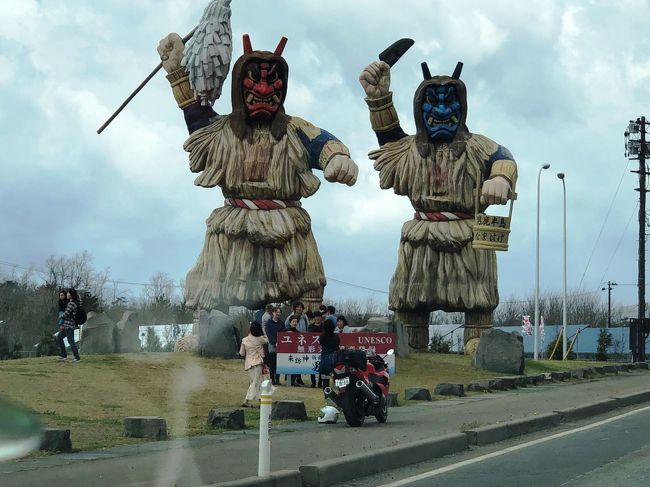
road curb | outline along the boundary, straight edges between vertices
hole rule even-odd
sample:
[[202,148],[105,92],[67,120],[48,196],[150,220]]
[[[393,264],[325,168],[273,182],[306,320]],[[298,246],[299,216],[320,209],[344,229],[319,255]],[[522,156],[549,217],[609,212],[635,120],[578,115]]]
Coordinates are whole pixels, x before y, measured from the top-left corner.
[[[324,487],[338,482],[342,482],[396,468],[409,464],[417,463],[431,459],[467,450],[469,448],[467,436],[462,433],[457,433],[410,443],[397,445],[393,447],[375,450],[371,453],[362,453],[323,461],[299,467],[302,475],[303,487]],[[372,456],[372,461],[367,460]]]
[[469,444],[478,446],[485,445],[541,430],[550,427],[556,426],[560,424],[560,417],[554,413],[546,413],[540,415],[486,426],[465,431]]
[[301,473],[297,470],[283,470],[279,471],[271,472],[269,476],[265,477],[250,477],[238,480],[220,483],[216,483],[203,486],[204,487],[301,487],[303,486]]
[[650,402],[650,390],[645,390],[647,391],[642,391],[628,394],[613,396],[612,399],[616,400],[618,404],[618,407],[623,407],[640,403],[645,402]]
[[560,422],[568,422],[611,411],[622,406],[619,402],[612,398],[609,398],[591,403],[554,411],[560,418]]

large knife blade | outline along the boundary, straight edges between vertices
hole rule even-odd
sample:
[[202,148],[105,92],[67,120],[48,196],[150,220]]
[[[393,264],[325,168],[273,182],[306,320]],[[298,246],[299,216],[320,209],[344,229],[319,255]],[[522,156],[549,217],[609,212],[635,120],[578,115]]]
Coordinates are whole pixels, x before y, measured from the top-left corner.
[[404,55],[404,53],[410,49],[414,43],[414,40],[409,38],[402,38],[392,44],[379,54],[379,60],[384,62],[391,67]]

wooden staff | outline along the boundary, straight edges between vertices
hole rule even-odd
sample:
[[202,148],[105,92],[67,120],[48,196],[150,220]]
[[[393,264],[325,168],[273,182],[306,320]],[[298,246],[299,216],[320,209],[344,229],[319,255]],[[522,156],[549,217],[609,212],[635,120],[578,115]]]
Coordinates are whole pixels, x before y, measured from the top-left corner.
[[[128,104],[139,92],[156,74],[162,67],[162,61],[156,67],[140,84],[126,99],[119,107],[107,120],[97,131],[97,134],[101,134],[106,127],[111,123]],[[197,28],[196,26],[193,30],[182,39],[184,44],[192,37]]]

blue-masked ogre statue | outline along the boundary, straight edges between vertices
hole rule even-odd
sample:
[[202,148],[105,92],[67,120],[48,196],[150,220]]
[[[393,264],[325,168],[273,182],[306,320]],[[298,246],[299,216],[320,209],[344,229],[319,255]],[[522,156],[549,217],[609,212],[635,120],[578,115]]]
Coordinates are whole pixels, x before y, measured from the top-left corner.
[[376,134],[380,147],[368,154],[380,176],[381,189],[393,188],[396,194],[408,196],[415,211],[414,217],[402,226],[397,268],[390,284],[389,307],[394,310],[405,328],[410,351],[425,350],[428,345],[428,318],[431,311],[465,312],[465,351],[475,351],[481,331],[492,326],[492,314],[498,303],[496,255],[493,250],[474,249],[472,245],[476,187],[482,185],[479,211],[484,211],[489,204],[505,204],[514,192],[517,175],[516,163],[507,149],[484,136],[471,133],[466,126],[467,108],[465,84],[460,80],[461,62],[451,76],[431,76],[426,63],[421,64],[424,79],[416,90],[413,103],[416,135],[407,135],[400,126],[390,90],[390,67],[381,60],[368,65],[360,76],[360,82],[366,93],[372,127]]

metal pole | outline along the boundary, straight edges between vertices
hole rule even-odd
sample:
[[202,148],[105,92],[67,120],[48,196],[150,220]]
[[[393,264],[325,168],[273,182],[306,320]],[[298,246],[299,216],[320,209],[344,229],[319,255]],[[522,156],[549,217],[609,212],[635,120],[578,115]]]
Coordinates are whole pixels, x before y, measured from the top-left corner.
[[611,281],[608,281],[608,321],[607,328],[611,328],[611,297],[612,285]]
[[558,173],[558,178],[561,179],[563,187],[563,322],[562,333],[563,335],[562,340],[563,360],[567,359],[567,319],[567,237],[566,214],[566,198],[565,175],[564,173]]
[[645,328],[644,324],[645,316],[645,238],[646,216],[646,173],[645,169],[646,149],[646,121],[645,117],[641,117],[637,122],[640,126],[641,141],[639,155],[639,190],[640,194],[639,217],[639,241],[638,282],[638,328],[637,332],[638,354],[638,362],[645,362]]
[[537,190],[537,219],[536,242],[536,268],[535,299],[534,333],[534,352],[533,356],[534,360],[538,360],[538,340],[539,318],[539,245],[540,223],[540,190],[541,170],[550,168],[550,164],[543,164],[538,171]]
[[[125,100],[111,116],[101,125],[97,131],[97,134],[101,134],[104,130],[121,112],[130,102],[141,90],[157,73],[163,66],[161,61]],[[191,38],[196,30],[196,26],[192,31],[185,36],[182,40],[184,44]]]
[[259,443],[258,472],[258,477],[268,476],[270,473],[270,451],[271,447],[270,434],[270,419],[272,407],[272,385],[270,380],[265,380],[261,385],[260,408]]

